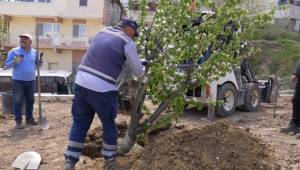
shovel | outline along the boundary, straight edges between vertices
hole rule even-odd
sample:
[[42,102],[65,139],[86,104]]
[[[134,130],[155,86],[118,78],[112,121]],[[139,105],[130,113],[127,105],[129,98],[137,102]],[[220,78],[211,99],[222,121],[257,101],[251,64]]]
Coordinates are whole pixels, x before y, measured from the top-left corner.
[[11,166],[12,166],[12,168],[23,170],[27,169],[30,170],[36,170],[38,169],[41,162],[41,155],[36,152],[32,151],[28,151],[19,155],[16,159]]
[[42,112],[41,95],[41,87],[40,70],[40,59],[43,55],[43,53],[42,52],[39,57],[39,42],[38,34],[37,29],[38,31],[38,27],[36,24],[36,43],[37,59],[36,57],[37,65],[37,80],[38,96],[39,112],[39,119],[40,129],[43,130],[48,130],[49,128],[49,126],[47,122],[47,118],[42,116]]

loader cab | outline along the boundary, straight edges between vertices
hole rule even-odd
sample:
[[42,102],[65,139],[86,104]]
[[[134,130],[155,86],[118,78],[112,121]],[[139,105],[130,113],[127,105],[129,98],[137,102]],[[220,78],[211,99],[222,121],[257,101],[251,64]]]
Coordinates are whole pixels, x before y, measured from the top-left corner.
[[[73,78],[72,73],[67,71],[61,70],[41,70],[40,74],[41,80],[41,91],[42,93],[55,94],[72,94],[73,92]],[[12,71],[11,69],[7,70],[0,69],[0,92],[8,92],[12,91]],[[37,92],[37,82],[36,80],[35,92]]]

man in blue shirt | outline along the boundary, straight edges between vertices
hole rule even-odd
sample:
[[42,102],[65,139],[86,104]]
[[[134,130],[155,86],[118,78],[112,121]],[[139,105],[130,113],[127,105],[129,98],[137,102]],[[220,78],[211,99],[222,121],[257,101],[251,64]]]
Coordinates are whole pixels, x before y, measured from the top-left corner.
[[20,46],[13,49],[9,51],[7,58],[5,62],[5,69],[13,68],[12,78],[13,96],[13,109],[15,116],[16,125],[19,129],[23,128],[22,123],[22,106],[25,101],[26,115],[26,125],[37,125],[34,119],[32,114],[33,110],[34,100],[35,78],[36,78],[35,74],[36,70],[36,50],[31,47],[32,42],[32,38],[30,34],[20,34]]
[[116,169],[116,162],[115,158],[117,155],[117,129],[115,124],[115,120],[117,112],[117,80],[126,61],[137,78],[141,78],[144,74],[143,68],[138,56],[136,46],[134,42],[134,37],[138,36],[138,26],[136,22],[130,19],[123,19],[118,26],[105,28],[96,35],[93,41],[81,60],[76,77],[75,86],[75,95],[72,107],[73,123],[70,131],[68,148],[65,152],[65,169],[71,170],[75,169],[75,165],[79,160],[82,151],[84,147],[84,141],[93,119],[96,112],[101,121],[103,129],[103,140],[101,153],[105,160],[106,169]]

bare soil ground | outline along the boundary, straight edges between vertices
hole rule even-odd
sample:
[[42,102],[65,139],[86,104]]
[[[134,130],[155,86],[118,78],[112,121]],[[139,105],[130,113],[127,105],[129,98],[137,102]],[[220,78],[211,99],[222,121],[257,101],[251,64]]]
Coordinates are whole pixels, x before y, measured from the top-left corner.
[[[286,126],[291,116],[292,109],[291,102],[291,97],[281,97],[278,102],[275,119],[273,116],[274,106],[269,104],[264,104],[259,112],[238,112],[233,116],[223,119],[216,119],[217,123],[208,121],[205,114],[197,112],[192,109],[186,110],[182,118],[173,126],[168,130],[160,133],[147,139],[146,147],[135,146],[132,151],[128,156],[117,158],[121,169],[233,169],[272,169],[295,170],[300,169],[300,140],[295,139],[293,135],[279,133],[280,128]],[[48,100],[43,102],[43,112],[47,118],[51,129],[45,132],[40,131],[38,127],[27,126],[25,129],[15,129],[15,123],[12,115],[0,114],[0,169],[11,169],[11,164],[18,155],[26,151],[35,151],[41,154],[42,158],[41,170],[50,170],[63,169],[64,158],[63,154],[68,142],[67,140],[72,117],[70,112],[71,104],[71,99],[65,99],[57,101]],[[103,162],[96,154],[93,158],[83,155],[76,169],[101,169]],[[128,116],[124,115],[118,115],[117,121],[120,122],[128,121]],[[91,131],[100,125],[98,119],[94,119]],[[87,142],[91,142],[91,137],[98,138],[90,132]],[[38,115],[36,107],[34,115]]]

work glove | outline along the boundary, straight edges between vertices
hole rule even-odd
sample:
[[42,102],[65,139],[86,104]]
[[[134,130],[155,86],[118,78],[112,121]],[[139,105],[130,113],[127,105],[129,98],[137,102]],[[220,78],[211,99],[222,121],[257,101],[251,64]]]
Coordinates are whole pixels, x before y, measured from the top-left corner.
[[140,59],[141,63],[143,66],[147,66],[149,62],[149,61],[144,59]]
[[141,76],[143,77],[139,78],[139,82],[140,81],[145,84],[147,82],[148,78],[145,76]]

